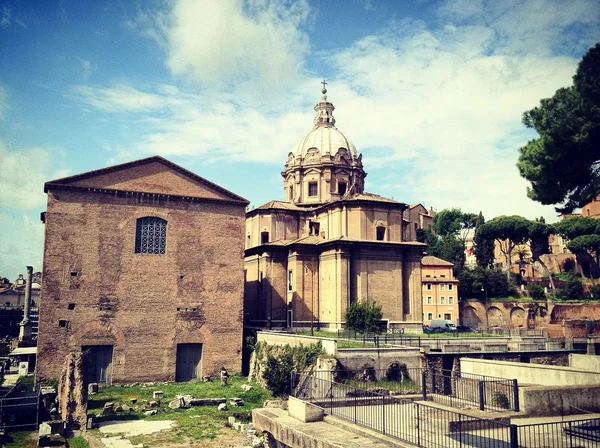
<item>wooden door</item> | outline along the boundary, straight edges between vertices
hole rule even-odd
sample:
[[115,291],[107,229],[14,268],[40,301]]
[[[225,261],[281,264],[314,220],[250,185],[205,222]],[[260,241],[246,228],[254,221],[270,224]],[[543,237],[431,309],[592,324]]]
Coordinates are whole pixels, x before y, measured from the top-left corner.
[[176,381],[181,382],[189,381],[200,377],[201,371],[202,344],[177,344],[176,367]]
[[111,385],[111,372],[112,364],[113,346],[109,345],[110,346],[86,346],[81,349],[86,353],[85,358],[86,383],[97,383],[103,385]]

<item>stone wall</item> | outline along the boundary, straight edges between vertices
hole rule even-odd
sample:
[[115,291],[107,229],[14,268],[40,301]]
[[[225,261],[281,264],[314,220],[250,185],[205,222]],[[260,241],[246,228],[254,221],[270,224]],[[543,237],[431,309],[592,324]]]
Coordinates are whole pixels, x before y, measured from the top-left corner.
[[600,412],[600,385],[586,385],[584,386],[555,386],[519,387],[519,395],[520,411],[527,415],[532,417],[539,416],[550,416],[576,414],[588,412]]
[[348,370],[359,370],[368,365],[376,369],[380,369],[385,370],[395,363],[404,364],[409,368],[422,368],[422,357],[418,348],[412,349],[400,349],[396,348],[384,349],[363,349],[359,348],[357,349],[341,349],[337,351],[337,358],[340,366]]
[[573,354],[569,354],[568,365],[573,368],[584,370],[587,370],[595,372],[600,372],[600,356],[591,355],[577,354],[571,353]]
[[557,366],[537,364],[528,364],[513,362],[488,360],[469,358],[461,358],[460,363],[461,372],[491,376],[518,380],[519,385],[524,385],[528,384],[535,385],[557,386],[576,385],[600,385],[600,371],[594,372],[562,366]]

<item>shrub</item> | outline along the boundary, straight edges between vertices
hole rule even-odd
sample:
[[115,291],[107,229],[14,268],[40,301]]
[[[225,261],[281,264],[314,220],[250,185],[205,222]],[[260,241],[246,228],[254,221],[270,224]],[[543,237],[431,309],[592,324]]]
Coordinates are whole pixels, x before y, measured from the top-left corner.
[[375,301],[367,302],[360,302],[356,301],[350,305],[346,312],[345,318],[346,322],[346,328],[352,330],[363,332],[378,332],[380,328],[380,323],[382,316],[381,306],[377,305]]
[[510,402],[507,395],[503,392],[499,391],[495,391],[493,400],[495,405],[501,408],[505,409],[509,409],[510,407]]
[[287,345],[275,347],[260,343],[256,344],[255,351],[259,359],[266,357],[262,373],[262,377],[267,388],[272,392],[274,396],[285,396],[290,393],[291,381],[291,373],[295,371],[300,372],[315,364],[318,357],[324,353],[320,340],[317,344],[293,346]]
[[596,299],[600,299],[600,284],[595,284],[590,287],[590,293],[591,297]]
[[545,292],[543,287],[539,285],[535,284],[534,284],[529,287],[529,292],[532,299],[537,300],[541,300],[545,299]]
[[579,278],[573,278],[566,283],[565,287],[557,292],[558,296],[564,299],[574,300],[584,298],[585,296],[584,288],[582,282]]

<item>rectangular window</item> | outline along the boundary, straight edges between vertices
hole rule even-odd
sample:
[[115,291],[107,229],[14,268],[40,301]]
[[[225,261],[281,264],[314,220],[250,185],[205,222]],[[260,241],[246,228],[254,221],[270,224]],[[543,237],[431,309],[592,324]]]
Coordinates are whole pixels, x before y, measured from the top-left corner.
[[444,296],[440,296],[440,304],[443,304],[441,305],[445,304],[445,298]]
[[440,284],[439,286],[439,290],[442,291],[446,290],[445,289],[445,285],[444,284]]
[[450,296],[448,298],[448,304],[451,305],[453,304],[453,298],[454,297]]
[[444,315],[444,319],[447,320],[452,320],[452,318],[451,313],[445,313]]
[[432,320],[433,318],[433,313],[428,313],[428,320]]
[[441,278],[445,278],[447,276],[445,274],[441,274],[440,276]]
[[263,274],[264,273],[260,272],[259,281],[259,291],[262,291],[263,289]]
[[432,290],[432,286],[431,284],[427,284],[426,287],[427,290]]
[[311,196],[318,196],[318,186],[317,182],[310,182],[308,185],[308,195]]
[[290,270],[288,272],[288,291],[293,291],[293,272],[294,271]]
[[452,284],[448,284],[448,290],[451,291],[453,290],[453,286]]
[[150,217],[137,218],[136,225],[135,253],[152,254],[165,254],[166,242],[167,221],[158,217]]
[[338,192],[340,196],[343,196],[346,192],[347,184],[344,182],[339,182],[338,185]]
[[425,277],[428,278],[432,276],[430,274],[426,274]]
[[376,239],[379,241],[384,241],[385,239],[385,227],[381,226],[378,226],[376,229]]
[[432,296],[428,296],[427,299],[427,304],[432,304]]

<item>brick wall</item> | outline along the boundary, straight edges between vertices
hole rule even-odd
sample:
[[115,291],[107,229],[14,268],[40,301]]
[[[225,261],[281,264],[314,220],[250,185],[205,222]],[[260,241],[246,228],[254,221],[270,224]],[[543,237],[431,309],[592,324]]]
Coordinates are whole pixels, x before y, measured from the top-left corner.
[[[141,199],[139,195],[121,196],[80,191],[49,190],[45,227],[44,281],[42,286],[36,379],[58,378],[66,354],[88,345],[113,345],[112,382],[171,381],[175,379],[176,351],[178,343],[203,343],[202,375],[213,374],[223,366],[234,372],[241,370],[244,205],[212,201],[170,200],[166,197]],[[168,221],[166,253],[162,255],[134,254],[136,219],[145,216],[158,216]]]

